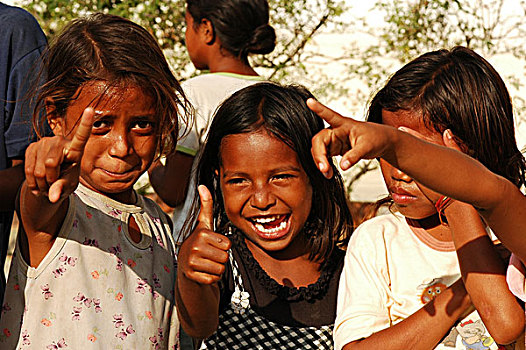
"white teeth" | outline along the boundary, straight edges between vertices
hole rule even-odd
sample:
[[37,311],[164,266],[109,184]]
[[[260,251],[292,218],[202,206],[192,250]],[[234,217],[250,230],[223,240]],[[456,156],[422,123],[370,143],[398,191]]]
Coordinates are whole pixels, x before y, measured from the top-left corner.
[[286,227],[287,223],[287,221],[282,221],[278,226],[270,229],[266,229],[262,224],[258,222],[254,223],[254,226],[261,232],[268,234],[274,233],[284,229]]
[[256,218],[252,220],[254,221],[261,224],[268,223],[278,219],[280,217],[278,216],[273,216],[269,217],[261,218]]

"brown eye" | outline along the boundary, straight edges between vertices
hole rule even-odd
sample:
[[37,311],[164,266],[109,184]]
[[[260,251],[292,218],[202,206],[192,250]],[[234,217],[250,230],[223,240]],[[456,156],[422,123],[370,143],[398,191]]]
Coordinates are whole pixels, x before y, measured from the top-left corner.
[[146,129],[151,128],[153,127],[153,123],[149,121],[139,121],[135,123],[133,127],[135,128],[142,129]]
[[99,131],[104,129],[108,127],[109,127],[109,122],[108,122],[104,120],[97,120],[95,121],[94,121],[92,129],[94,131]]
[[246,180],[242,178],[234,178],[227,180],[226,183],[232,185],[236,185],[244,183]]
[[277,174],[272,177],[273,180],[278,181],[284,181],[289,180],[295,177],[294,175],[290,174]]

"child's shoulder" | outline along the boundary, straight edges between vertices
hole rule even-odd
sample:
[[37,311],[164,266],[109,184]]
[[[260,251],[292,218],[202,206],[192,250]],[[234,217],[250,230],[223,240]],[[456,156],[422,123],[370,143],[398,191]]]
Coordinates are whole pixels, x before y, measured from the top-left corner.
[[[187,90],[202,89],[210,89],[214,88],[213,83],[225,81],[224,76],[220,75],[207,73],[208,74],[204,74],[198,75],[182,82],[181,85],[185,93]],[[217,88],[217,86],[214,87]]]

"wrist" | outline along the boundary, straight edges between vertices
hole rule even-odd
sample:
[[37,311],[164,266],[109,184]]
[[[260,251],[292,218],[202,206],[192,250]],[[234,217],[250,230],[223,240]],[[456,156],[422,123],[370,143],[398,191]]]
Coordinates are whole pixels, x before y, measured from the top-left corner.
[[454,201],[453,199],[447,196],[443,195],[438,198],[438,199],[434,204],[439,218],[442,225],[448,225],[448,220],[447,222],[445,211]]
[[[454,215],[463,215],[467,214],[472,211],[475,212],[477,211],[469,204],[462,202],[454,200],[447,206],[447,207],[443,209],[443,213],[448,218],[453,216]],[[470,210],[470,208],[472,209],[474,210]]]

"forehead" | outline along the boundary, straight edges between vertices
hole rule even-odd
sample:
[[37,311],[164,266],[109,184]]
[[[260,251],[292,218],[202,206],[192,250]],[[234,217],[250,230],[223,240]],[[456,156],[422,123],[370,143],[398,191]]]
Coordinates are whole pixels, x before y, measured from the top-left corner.
[[72,103],[81,104],[86,106],[90,105],[96,107],[103,105],[107,107],[115,106],[127,103],[133,103],[141,106],[150,108],[153,104],[153,100],[150,95],[146,94],[144,90],[138,86],[131,84],[126,84],[115,86],[110,85],[103,81],[93,81],[80,86],[76,93],[76,98]]
[[111,115],[118,118],[130,118],[136,116],[154,116],[155,110],[153,100],[149,95],[145,94],[144,90],[134,85],[109,86],[108,84],[102,81],[93,81],[85,84],[78,89],[73,99],[69,104],[65,114],[66,128],[68,132],[75,129],[85,108],[90,106],[94,108],[96,113],[96,118],[107,115]]
[[401,127],[405,127],[413,130],[417,132],[423,136],[423,138],[436,143],[442,143],[442,135],[435,130],[427,127],[424,123],[423,118],[420,111],[402,110],[394,111],[390,111],[383,109],[382,112],[382,124],[388,125],[397,128]]
[[269,168],[281,166],[288,164],[289,166],[301,167],[296,152],[282,141],[265,130],[259,130],[254,132],[229,135],[222,139],[220,149],[222,167],[227,168],[241,167],[249,169],[254,167],[261,168]]
[[131,116],[155,114],[155,107],[153,98],[144,92],[144,90],[137,86],[132,84],[125,84],[118,86],[109,85],[105,82],[101,81],[95,81],[86,83],[78,89],[74,98],[70,103],[66,111],[66,118],[69,122],[73,122],[69,119],[75,119],[80,117],[85,108],[89,106],[94,107],[97,116],[110,114],[116,116],[124,115]]

